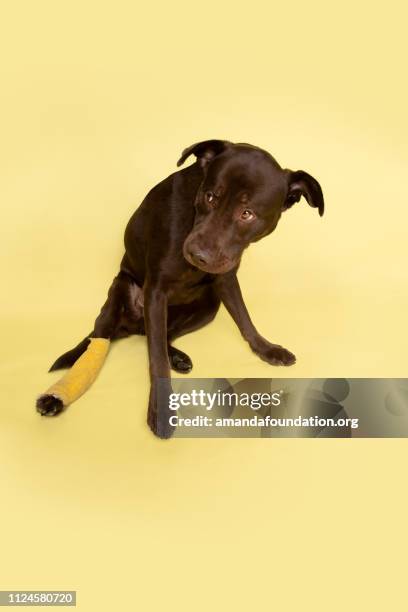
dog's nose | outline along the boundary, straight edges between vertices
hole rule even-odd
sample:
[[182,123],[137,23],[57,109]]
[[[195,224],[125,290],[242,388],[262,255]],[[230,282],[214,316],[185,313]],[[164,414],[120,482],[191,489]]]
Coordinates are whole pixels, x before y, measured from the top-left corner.
[[190,248],[188,252],[191,259],[197,266],[204,265],[208,264],[209,258],[209,254],[205,251],[200,249],[194,248]]

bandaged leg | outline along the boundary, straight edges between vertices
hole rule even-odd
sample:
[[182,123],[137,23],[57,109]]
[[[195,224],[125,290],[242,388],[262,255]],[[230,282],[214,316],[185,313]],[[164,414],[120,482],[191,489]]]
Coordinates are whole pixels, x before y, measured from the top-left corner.
[[109,350],[110,340],[103,338],[91,338],[88,347],[64,376],[55,383],[43,394],[37,399],[37,409],[41,414],[53,416],[80,397],[92,384],[96,378],[104,362]]

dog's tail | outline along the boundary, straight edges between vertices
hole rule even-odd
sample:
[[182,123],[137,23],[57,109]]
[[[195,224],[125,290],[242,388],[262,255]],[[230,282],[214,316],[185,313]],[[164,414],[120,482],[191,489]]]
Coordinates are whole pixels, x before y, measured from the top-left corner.
[[49,372],[72,367],[73,365],[78,359],[86,350],[89,344],[92,334],[90,334],[85,338],[76,346],[72,349],[61,355],[53,364],[50,368]]

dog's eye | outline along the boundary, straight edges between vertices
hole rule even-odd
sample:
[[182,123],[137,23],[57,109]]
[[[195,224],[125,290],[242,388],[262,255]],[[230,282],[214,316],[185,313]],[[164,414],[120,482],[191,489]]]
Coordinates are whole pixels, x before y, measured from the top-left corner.
[[246,221],[250,221],[254,219],[255,217],[254,213],[250,210],[248,209],[246,209],[241,213],[240,218],[241,220]]
[[214,193],[210,191],[207,191],[205,195],[207,203],[212,204],[214,203],[215,197]]

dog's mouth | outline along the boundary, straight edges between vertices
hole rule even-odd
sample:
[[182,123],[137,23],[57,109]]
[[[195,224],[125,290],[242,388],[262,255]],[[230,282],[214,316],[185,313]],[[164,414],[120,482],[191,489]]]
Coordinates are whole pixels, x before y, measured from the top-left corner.
[[191,246],[185,244],[183,250],[184,259],[194,267],[204,272],[212,274],[223,274],[231,270],[237,265],[237,261],[231,259],[226,256],[219,257],[214,261],[208,252],[191,248]]

